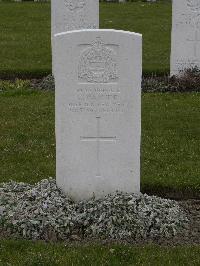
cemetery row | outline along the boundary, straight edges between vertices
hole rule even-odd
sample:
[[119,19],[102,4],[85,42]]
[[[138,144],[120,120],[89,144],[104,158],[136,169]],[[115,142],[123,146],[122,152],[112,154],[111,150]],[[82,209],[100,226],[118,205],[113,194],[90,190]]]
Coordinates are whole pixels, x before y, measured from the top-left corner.
[[[196,67],[200,68],[200,55],[199,51],[200,37],[200,1],[186,0],[175,0],[173,3],[172,28],[172,35],[171,58],[171,75],[177,75],[181,71],[187,69]],[[72,3],[71,1],[62,1],[58,2],[54,0],[52,2],[52,37],[56,33],[80,29],[93,29],[99,27],[99,1],[93,1],[89,0],[81,1],[76,1]]]
[[[57,167],[56,177],[58,185],[69,195],[78,200],[90,198],[94,195],[100,197],[116,191],[131,192],[140,192],[140,146],[141,124],[141,87],[142,65],[142,35],[134,33],[112,30],[98,30],[99,22],[99,1],[60,1],[52,0],[52,37],[53,73],[55,77],[56,91],[56,111]],[[199,67],[198,43],[200,6],[200,1],[176,0],[173,4],[173,21],[171,67],[171,75],[176,75],[188,68]]]
[[[181,70],[186,68],[199,67],[200,63],[199,56],[199,43],[200,45],[199,36],[199,1],[190,0],[180,1],[182,0],[173,1],[173,15],[172,19],[173,23],[172,31],[171,54],[171,75],[176,74]],[[98,16],[97,12],[98,6],[98,1],[62,1],[57,1],[58,9],[63,11],[56,11],[55,9],[57,20],[58,21],[52,24],[52,34],[75,29],[94,28],[98,28]],[[91,23],[87,20],[92,16]],[[55,3],[55,1],[52,1],[52,7]],[[97,7],[94,8],[95,4]],[[52,12],[53,17],[54,12]],[[83,8],[80,6],[83,5]]]
[[140,192],[140,138],[141,130],[140,119],[142,62],[142,40],[141,35],[133,33],[113,30],[95,30],[99,25],[99,1],[77,1],[73,3],[64,1],[58,2],[54,0],[52,4],[53,54],[53,69],[56,85],[56,121],[57,151],[56,158],[57,166],[56,177],[58,186],[74,199],[79,200],[95,197],[101,197],[116,191],[135,192]]
[[[142,66],[142,35],[138,33],[109,29],[99,30],[99,1],[90,0],[72,1],[62,1],[52,0],[52,42],[53,74],[55,78],[56,138],[56,181],[51,178],[42,181],[35,185],[11,182],[1,185],[1,200],[3,204],[0,209],[0,214],[3,221],[2,226],[7,234],[8,229],[15,236],[20,235],[28,239],[43,239],[47,229],[53,229],[55,239],[86,238],[96,238],[139,241],[143,240],[170,239],[181,235],[188,243],[188,236],[191,232],[197,235],[195,242],[199,243],[199,237],[195,230],[198,226],[199,219],[193,223],[196,217],[196,212],[189,218],[185,208],[181,208],[177,202],[140,193],[140,155],[141,133],[141,88]],[[179,27],[179,23],[175,23],[173,27],[172,41],[175,46],[171,48],[176,50],[176,42],[180,41],[186,51],[172,53],[172,61],[171,74],[177,74],[185,68],[197,66],[198,61],[186,61],[191,55],[196,59],[198,50],[196,46],[192,46],[193,54],[187,42],[194,42],[180,35],[178,41],[176,31]],[[191,5],[191,1],[186,1],[184,6],[192,17],[198,11],[197,5]],[[179,11],[177,0],[173,16],[176,16]],[[187,27],[190,34],[191,21],[180,27]],[[198,41],[198,35],[194,40]],[[191,230],[191,223],[194,229]]]

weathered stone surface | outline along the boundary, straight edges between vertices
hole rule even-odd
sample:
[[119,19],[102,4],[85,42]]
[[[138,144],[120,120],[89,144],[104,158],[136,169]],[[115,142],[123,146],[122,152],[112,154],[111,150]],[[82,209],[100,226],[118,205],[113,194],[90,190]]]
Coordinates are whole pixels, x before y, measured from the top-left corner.
[[174,0],[173,3],[172,35],[171,58],[171,75],[177,75],[181,71],[185,69],[197,67],[200,68],[200,0]]
[[52,0],[51,2],[52,14],[52,34],[54,37],[54,34],[67,31],[82,29],[95,29],[99,27],[99,1],[95,0]]
[[[95,29],[99,28],[99,0],[51,0],[51,18],[52,40],[52,61],[54,62],[54,54],[55,54],[54,48],[54,44],[53,39],[55,34],[62,32],[83,29]],[[54,69],[54,63],[51,64]]]
[[141,105],[141,83],[142,61],[142,39],[140,34],[111,30],[86,30],[58,34],[55,38],[56,58],[55,62],[56,106],[56,128],[57,150],[57,184],[69,195],[77,200],[87,199],[93,196],[100,197],[118,190],[126,192],[140,192],[140,149],[141,117],[140,113]]

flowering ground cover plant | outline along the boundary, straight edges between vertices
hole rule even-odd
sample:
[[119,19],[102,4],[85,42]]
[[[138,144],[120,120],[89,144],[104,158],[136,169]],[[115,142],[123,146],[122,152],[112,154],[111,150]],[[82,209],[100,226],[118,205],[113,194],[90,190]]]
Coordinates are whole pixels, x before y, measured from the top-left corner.
[[119,240],[140,240],[164,238],[170,238],[182,232],[188,228],[188,219],[186,214],[175,201],[159,198],[155,196],[148,196],[145,194],[132,194],[116,192],[115,194],[107,196],[101,199],[93,199],[76,203],[63,194],[57,187],[54,179],[46,179],[34,185],[22,183],[12,182],[1,184],[0,189],[0,229],[6,234],[31,239],[46,239],[53,236],[60,240],[68,239],[76,235],[78,239],[89,238]]

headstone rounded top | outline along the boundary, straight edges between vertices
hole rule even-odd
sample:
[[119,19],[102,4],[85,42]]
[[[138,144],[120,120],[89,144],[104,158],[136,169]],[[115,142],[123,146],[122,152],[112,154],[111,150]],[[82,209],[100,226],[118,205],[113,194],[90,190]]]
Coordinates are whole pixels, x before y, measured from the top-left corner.
[[137,36],[141,38],[142,36],[142,34],[134,32],[126,31],[122,30],[108,29],[87,29],[81,30],[83,29],[79,29],[77,30],[65,31],[57,33],[56,35],[55,33],[55,37],[56,37],[68,34],[78,34],[82,33],[84,34],[88,32],[101,33],[101,32],[104,33],[108,32],[112,33],[116,33],[121,34],[119,33],[126,35],[124,34],[128,35],[132,35]]
[[56,110],[56,145],[57,157],[56,176],[57,184],[67,195],[75,200],[84,200],[95,196],[99,198],[116,191],[133,192],[138,193],[140,189],[140,158],[141,114],[141,87],[142,65],[142,39],[140,34],[114,30],[78,30],[57,34],[55,38],[55,58]]

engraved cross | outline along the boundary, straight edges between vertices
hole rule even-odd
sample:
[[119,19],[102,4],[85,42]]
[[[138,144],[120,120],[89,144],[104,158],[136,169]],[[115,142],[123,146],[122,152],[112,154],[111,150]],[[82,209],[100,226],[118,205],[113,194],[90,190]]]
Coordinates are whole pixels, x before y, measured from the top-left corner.
[[96,117],[97,121],[97,135],[95,136],[90,136],[84,137],[86,136],[81,136],[80,139],[82,141],[90,142],[91,141],[95,141],[96,143],[96,152],[97,170],[96,177],[100,177],[101,176],[100,167],[100,143],[103,142],[115,142],[117,138],[115,137],[117,136],[101,136],[100,131],[100,121],[101,117]]
[[195,33],[195,37],[192,39],[188,39],[186,40],[195,43],[193,45],[195,46],[193,46],[194,52],[194,57],[198,57],[197,56],[198,47],[200,40],[198,37],[198,32],[196,29]]

